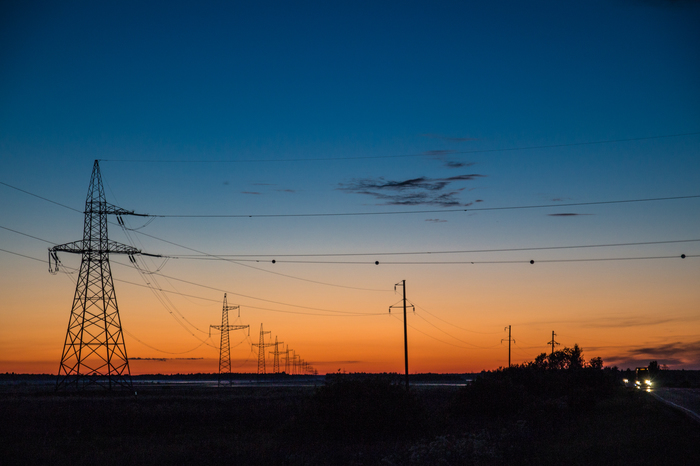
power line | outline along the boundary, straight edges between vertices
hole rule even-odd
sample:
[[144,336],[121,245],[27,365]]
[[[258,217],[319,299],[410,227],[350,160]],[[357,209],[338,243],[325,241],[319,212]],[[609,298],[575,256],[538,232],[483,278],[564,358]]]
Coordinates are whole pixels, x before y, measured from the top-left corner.
[[[271,300],[256,297],[214,287],[167,275],[160,273],[155,273],[155,275],[161,276],[173,280],[207,289],[213,290],[218,292],[222,292],[250,299],[292,307],[317,311],[347,315],[359,315],[364,316],[371,315],[375,315],[377,314],[363,313],[358,313],[320,308],[298,305]],[[122,266],[129,267],[127,264],[123,264],[115,260],[114,263]]]
[[[700,239],[686,239],[684,240],[674,240],[639,242],[613,243],[589,245],[549,246],[540,247],[508,248],[465,250],[374,253],[340,253],[318,254],[282,254],[278,255],[266,254],[248,254],[236,255],[232,257],[332,257],[351,256],[363,256],[430,255],[498,252],[509,252],[547,250],[556,250],[650,245],[687,243],[692,242],[700,242]],[[694,255],[685,255],[679,256],[667,256],[603,258],[567,259],[537,260],[544,263],[559,262],[603,261],[652,259],[687,258],[698,257]],[[515,261],[427,261],[405,262],[380,262],[386,265],[409,265],[480,264],[509,263],[521,263],[526,261],[519,260]],[[202,253],[197,255],[161,256],[167,259],[220,260],[236,263],[245,261],[252,262],[259,262],[258,260],[242,259],[230,260],[231,255],[218,255]],[[338,264],[355,264],[368,265],[366,261],[304,261],[276,260],[272,263]],[[56,243],[0,225],[0,229],[6,230],[44,242],[51,244]],[[139,233],[186,249],[195,250],[190,248],[144,233]],[[380,291],[388,291],[386,290],[369,289],[328,284],[329,285],[363,290]],[[278,274],[284,276],[307,281],[308,280],[283,274]],[[327,284],[323,282],[311,281],[315,283]],[[267,270],[255,268],[257,270],[265,271]]]
[[693,258],[699,256],[690,254],[681,254],[677,255],[634,257],[585,258],[581,259],[559,259],[529,260],[509,260],[477,261],[374,261],[306,261],[284,260],[281,261],[273,260],[272,263],[303,264],[321,264],[344,265],[466,265],[489,264],[523,264],[528,263],[532,264],[539,263],[572,262],[611,261],[640,260],[647,260],[685,258]]
[[[314,157],[287,159],[271,159],[213,160],[176,159],[156,160],[152,159],[148,160],[140,159],[98,159],[105,162],[154,163],[254,163],[287,162],[332,161],[345,161],[379,159],[394,159],[399,158],[422,157],[430,156],[430,153],[417,153],[413,154],[345,157]],[[700,132],[690,132],[688,133],[683,133],[641,137],[592,141],[573,143],[556,144],[490,149],[479,149],[451,152],[445,155],[453,156],[463,154],[469,154],[503,152],[521,151],[526,150],[570,147],[649,140],[696,135],[700,134]]]
[[150,217],[163,218],[284,218],[361,216],[399,215],[414,214],[441,213],[468,212],[512,210],[517,210],[547,208],[575,207],[599,205],[608,205],[617,204],[690,199],[700,198],[700,195],[689,195],[687,196],[678,196],[634,199],[569,203],[547,204],[516,206],[486,207],[447,209],[440,209],[405,211],[361,212],[331,213],[274,214],[156,214],[149,214]]
[[416,305],[413,303],[418,308],[435,318],[445,323],[461,330],[473,333],[488,335],[491,335],[500,334],[500,332],[480,332],[472,330],[466,329],[451,323],[441,318],[430,312],[426,309],[420,306],[421,305]]
[[[586,245],[548,246],[538,247],[506,248],[486,249],[462,250],[427,251],[397,252],[344,253],[289,254],[218,254],[215,256],[223,258],[234,257],[239,261],[243,261],[242,257],[331,257],[364,256],[388,256],[411,255],[428,255],[451,254],[477,253],[496,252],[507,252],[568,249],[614,247],[646,245],[668,244],[694,242],[700,242],[700,239],[686,239],[684,240],[674,240],[639,242],[613,243]],[[178,259],[194,259],[205,258],[205,255],[188,255],[169,256],[167,257]]]
[[27,191],[22,189],[0,181],[0,184],[19,191],[29,195],[54,204],[79,213],[83,215],[83,212],[79,210],[63,204],[57,202],[49,199]]
[[13,232],[17,234],[21,235],[44,242],[54,245],[58,243],[56,243],[52,242],[32,235],[25,233],[9,228],[0,225],[0,229],[2,229]]
[[[518,206],[484,207],[447,209],[439,209],[404,211],[369,212],[321,213],[281,214],[161,214],[155,215],[149,214],[140,216],[160,218],[281,218],[314,217],[357,216],[400,215],[416,214],[439,213],[469,212],[490,211],[535,209],[544,208],[574,207],[648,202],[693,199],[700,198],[700,194],[695,195],[649,198],[571,203],[543,204]],[[83,212],[73,208],[0,181],[1,184],[46,201],[79,213]]]
[[272,271],[251,266],[246,264],[242,264],[238,261],[215,255],[206,253],[180,244],[151,235],[143,232],[135,231],[135,233],[174,245],[181,248],[196,252],[204,256],[232,263],[240,266],[249,268],[271,274],[306,282],[335,287],[365,291],[376,291],[385,292],[391,290],[378,289],[355,287],[344,285],[335,284],[297,277],[290,275]]

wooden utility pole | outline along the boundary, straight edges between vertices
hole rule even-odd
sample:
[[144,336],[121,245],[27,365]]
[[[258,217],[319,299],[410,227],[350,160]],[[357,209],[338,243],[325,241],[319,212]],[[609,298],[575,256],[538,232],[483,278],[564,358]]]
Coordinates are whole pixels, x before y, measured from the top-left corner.
[[551,344],[551,349],[550,360],[553,356],[554,348],[555,345],[559,345],[559,343],[555,341],[555,335],[556,335],[554,331],[552,331],[552,340],[547,344]]
[[[504,328],[504,330],[508,330],[509,334],[508,333],[508,338],[507,340],[509,344],[508,347],[508,367],[511,367],[511,342],[516,342],[512,339],[511,334],[511,325],[510,325]],[[503,339],[500,341],[502,342],[505,340]]]
[[[404,342],[405,364],[405,383],[407,391],[409,388],[409,380],[408,357],[407,332],[407,308],[406,291],[405,280],[403,280],[395,285],[395,291],[397,286],[402,286],[403,290],[403,310],[404,338]],[[391,310],[394,306],[389,306],[389,313]],[[413,305],[410,306],[413,307]]]

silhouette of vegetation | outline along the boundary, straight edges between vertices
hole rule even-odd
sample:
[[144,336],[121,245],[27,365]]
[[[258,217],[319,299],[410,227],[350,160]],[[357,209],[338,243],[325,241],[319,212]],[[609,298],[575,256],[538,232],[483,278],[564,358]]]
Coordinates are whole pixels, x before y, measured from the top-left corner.
[[[0,464],[111,465],[142,464],[357,465],[491,465],[628,464],[633,457],[635,465],[687,464],[687,458],[700,457],[700,431],[688,418],[644,392],[626,389],[616,382],[625,373],[592,362],[584,363],[583,351],[576,347],[517,366],[471,376],[428,374],[428,385],[415,384],[407,392],[399,374],[356,374],[328,376],[324,385],[294,385],[289,378],[277,384],[267,380],[258,384],[219,389],[201,384],[151,384],[148,376],[138,388],[138,396],[103,392],[55,393],[53,376],[18,377],[0,373]],[[700,380],[699,371],[658,371],[687,384]],[[468,378],[475,378],[471,386],[448,385],[441,381],[463,382]]]
[[489,372],[484,372],[461,391],[457,399],[455,412],[460,415],[485,416],[496,416],[513,415],[534,404],[552,400],[565,401],[569,407],[578,410],[590,408],[596,401],[612,394],[617,386],[619,377],[617,370],[603,368],[602,358],[594,358],[587,364],[584,359],[582,350],[577,344],[572,348],[567,347],[549,354],[543,353],[537,356],[534,361]]
[[418,401],[400,382],[395,375],[388,374],[372,375],[354,375],[334,374],[327,377],[326,384],[316,390],[312,400],[311,407],[314,420],[321,432],[334,438],[369,439],[382,439],[411,436],[420,432],[419,426],[424,425],[424,414]]

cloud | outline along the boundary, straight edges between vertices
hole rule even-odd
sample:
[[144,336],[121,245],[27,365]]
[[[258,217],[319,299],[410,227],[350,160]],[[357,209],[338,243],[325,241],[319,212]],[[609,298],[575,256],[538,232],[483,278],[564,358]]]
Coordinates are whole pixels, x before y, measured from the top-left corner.
[[262,193],[253,191],[241,191],[242,194],[259,195],[263,194]]
[[321,363],[326,364],[359,364],[365,362],[361,360],[332,360],[330,361],[321,361]]
[[281,189],[276,191],[280,192],[294,193],[297,191],[290,189]]
[[430,150],[428,151],[423,152],[424,155],[426,155],[434,157],[440,157],[451,154],[457,152],[453,150]]
[[434,139],[440,139],[445,141],[454,142],[461,142],[474,141],[478,140],[477,138],[463,137],[452,137],[436,134],[427,133],[420,136],[422,136]]
[[430,222],[441,223],[447,222],[447,220],[439,219],[425,219],[426,222]]
[[547,214],[548,216],[557,217],[564,217],[581,216],[594,215],[592,214],[570,213],[554,213],[552,214]]
[[445,149],[438,149],[434,150],[429,150],[422,153],[424,155],[433,158],[442,162],[445,167],[454,169],[455,168],[460,168],[472,166],[476,163],[473,162],[463,162],[451,160],[447,160],[447,156],[456,152],[455,150]]
[[200,360],[204,359],[200,357],[182,358],[184,357],[176,358],[165,358],[167,357],[160,358],[156,358],[148,357],[144,358],[138,357],[130,357],[129,360],[148,361],[159,361],[161,362],[171,360]]
[[448,168],[461,168],[471,166],[475,165],[474,164],[474,162],[464,162],[448,161],[444,161],[444,166]]
[[464,174],[450,177],[436,178],[420,177],[397,181],[391,180],[387,181],[382,177],[375,179],[366,178],[352,181],[346,184],[340,183],[338,189],[343,191],[371,196],[381,201],[383,205],[435,205],[443,207],[467,206],[472,204],[463,204],[458,197],[465,188],[453,189],[449,191],[444,190],[453,183],[463,181],[470,181],[485,176],[478,174]]
[[617,365],[621,367],[639,367],[648,365],[650,361],[655,360],[660,364],[665,364],[671,366],[696,366],[700,365],[700,341],[682,342],[678,341],[656,345],[642,345],[635,347],[631,347],[620,354],[609,356],[605,359],[606,365]]

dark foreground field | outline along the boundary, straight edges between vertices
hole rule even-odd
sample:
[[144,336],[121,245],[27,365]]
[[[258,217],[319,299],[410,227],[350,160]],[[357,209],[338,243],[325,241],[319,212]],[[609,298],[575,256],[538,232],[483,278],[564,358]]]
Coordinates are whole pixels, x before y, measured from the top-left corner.
[[[207,388],[152,387],[139,389],[138,397],[92,392],[77,394],[55,393],[48,388],[27,390],[21,386],[3,387],[0,392],[0,465],[23,464],[123,465],[142,464],[283,464],[482,465],[501,464],[556,465],[579,464],[661,465],[693,464],[700,455],[700,426],[647,394],[618,388],[595,400],[587,396],[585,403],[573,403],[570,396],[528,400],[514,404],[489,386],[484,393],[468,392],[465,388],[437,386],[412,389],[410,395],[400,386],[381,380],[343,380],[324,387],[242,387],[222,389]],[[501,399],[504,409],[483,405]]]

